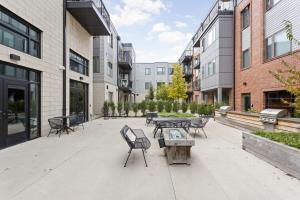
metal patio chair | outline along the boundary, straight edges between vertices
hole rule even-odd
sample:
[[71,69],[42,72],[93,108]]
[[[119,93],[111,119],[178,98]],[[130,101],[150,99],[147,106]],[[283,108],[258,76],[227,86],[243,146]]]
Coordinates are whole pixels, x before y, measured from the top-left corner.
[[147,126],[151,124],[152,122],[153,124],[153,118],[158,118],[158,113],[156,112],[148,112],[150,113],[146,113],[146,124]]
[[129,126],[125,125],[121,130],[120,132],[124,140],[125,140],[129,147],[130,148],[128,154],[129,154],[124,165],[125,168],[126,166],[130,156],[133,149],[141,149],[143,154],[143,156],[145,163],[146,167],[148,167],[147,162],[145,156],[145,154],[149,148],[150,148],[151,144],[149,140],[141,129],[131,129]]
[[48,120],[50,127],[51,128],[47,137],[51,136],[50,135],[53,131],[54,129],[54,133],[56,131],[55,135],[56,134],[60,133],[59,134],[59,138],[62,132],[63,132],[64,128],[63,120],[59,118],[50,118],[52,119],[48,119]]
[[69,117],[69,121],[70,127],[73,127],[71,128],[75,129],[75,127],[82,126],[84,130],[84,126],[83,124],[85,120],[84,119],[84,114],[80,113],[81,114],[72,115]]
[[201,128],[203,132],[206,138],[207,138],[206,132],[205,132],[204,128],[208,122],[209,121],[209,117],[205,116],[206,117],[199,117],[198,119],[194,120],[192,120],[190,127],[193,128],[194,128],[195,132],[194,131],[194,136],[195,138],[195,134],[198,132],[200,135],[200,130]]

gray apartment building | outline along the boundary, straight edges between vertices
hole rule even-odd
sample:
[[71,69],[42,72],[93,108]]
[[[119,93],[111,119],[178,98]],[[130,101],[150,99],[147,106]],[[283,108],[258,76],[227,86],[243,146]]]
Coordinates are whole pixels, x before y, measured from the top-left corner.
[[0,149],[5,147],[47,135],[50,128],[47,120],[54,117],[76,114],[84,115],[84,120],[89,120],[93,115],[93,73],[92,69],[93,57],[93,36],[110,35],[109,25],[110,21],[109,15],[101,1],[82,1],[68,0],[34,1],[34,7],[31,0],[1,0],[0,11]]
[[175,63],[161,62],[156,62],[154,63],[136,63],[134,64],[135,68],[135,82],[136,102],[140,102],[144,100],[145,100],[151,86],[156,90],[158,86],[162,84],[169,84],[172,82],[173,68],[173,64]]
[[229,1],[225,1],[217,0],[207,16],[200,26],[193,38],[193,43],[195,55],[198,65],[200,68],[201,78],[200,82],[201,88],[201,101],[207,103],[219,103],[232,104],[233,98],[233,83],[234,61],[234,47],[233,49],[234,41],[234,20],[233,18],[234,4],[233,0]]

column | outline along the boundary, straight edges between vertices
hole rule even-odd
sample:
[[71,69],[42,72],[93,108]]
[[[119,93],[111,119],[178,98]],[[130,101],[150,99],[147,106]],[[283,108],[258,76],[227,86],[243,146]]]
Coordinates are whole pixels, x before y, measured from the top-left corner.
[[218,88],[217,91],[217,100],[219,101],[217,101],[220,105],[222,102],[222,88]]

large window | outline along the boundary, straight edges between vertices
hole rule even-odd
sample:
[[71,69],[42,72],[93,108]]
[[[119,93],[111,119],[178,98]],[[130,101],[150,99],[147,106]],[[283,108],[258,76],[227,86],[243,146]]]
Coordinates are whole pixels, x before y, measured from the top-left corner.
[[113,77],[113,67],[111,62],[108,62],[107,67],[108,65],[107,71],[107,75],[111,77]]
[[217,27],[213,26],[208,34],[207,45],[207,47],[211,45],[216,39],[216,28]]
[[245,28],[249,27],[250,23],[250,15],[249,6],[248,6],[242,11],[241,16],[242,14],[242,29],[247,29]]
[[157,70],[157,75],[164,75],[165,73],[165,68],[163,67],[158,67]]
[[0,44],[4,45],[31,55],[37,57],[41,58],[41,46],[40,41],[41,35],[41,31],[31,25],[23,20],[17,17],[12,13],[0,6]]
[[251,94],[242,94],[242,111],[247,112],[251,110],[251,105],[252,107],[251,102]]
[[215,74],[216,62],[215,58],[214,60],[208,63],[208,76],[210,76],[214,74]]
[[250,63],[250,59],[249,55],[250,57],[249,53],[249,49],[243,51],[243,55],[242,62],[243,62],[242,67],[244,69],[248,68]]
[[270,108],[271,109],[284,109],[288,110],[292,117],[294,113],[295,115],[295,109],[291,106],[295,101],[295,97],[286,91],[282,90],[283,91],[274,91],[266,92],[264,93],[265,99],[265,103],[264,108],[266,109]]
[[151,86],[151,82],[145,82],[145,90],[149,90]]
[[292,49],[292,42],[288,39],[284,30],[283,30],[266,39],[266,58],[269,59],[289,53]]
[[72,80],[70,80],[70,115],[81,114],[83,114],[86,122],[88,119],[88,85],[84,83],[79,82]]
[[71,50],[70,51],[70,68],[71,70],[87,76],[90,74],[88,74],[89,68],[88,66],[89,64],[88,60],[83,57],[75,52]]
[[277,3],[281,1],[282,0],[265,0],[266,2],[266,10],[268,10],[275,6]]
[[151,68],[145,68],[145,75],[151,75]]

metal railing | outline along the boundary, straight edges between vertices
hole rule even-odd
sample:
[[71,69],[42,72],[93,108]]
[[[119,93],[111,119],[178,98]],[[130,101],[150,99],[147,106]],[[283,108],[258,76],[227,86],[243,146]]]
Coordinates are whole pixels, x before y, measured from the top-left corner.
[[67,2],[93,2],[94,4],[98,9],[105,22],[108,27],[110,27],[110,16],[102,0],[67,0]]
[[198,39],[199,39],[204,32],[208,26],[215,18],[218,14],[224,14],[233,13],[234,9],[234,0],[231,0],[227,2],[224,2],[220,0],[217,0],[213,7],[205,19],[201,24],[193,38],[193,43],[196,43]]
[[191,50],[185,50],[182,54],[179,60],[180,64],[181,63],[188,57],[189,58],[191,58],[193,54],[193,51]]
[[194,68],[199,67],[200,67],[200,63],[201,65],[200,60],[200,55],[196,55],[198,56],[194,57],[193,62],[193,66]]
[[130,65],[131,67],[132,65],[132,58],[129,51],[120,51],[119,54],[119,62],[124,63],[126,63]]
[[129,79],[119,79],[119,87],[125,88],[132,89],[133,83],[134,82],[127,80]]
[[200,79],[198,79],[194,81],[193,84],[193,90],[200,90],[201,86],[201,82]]

